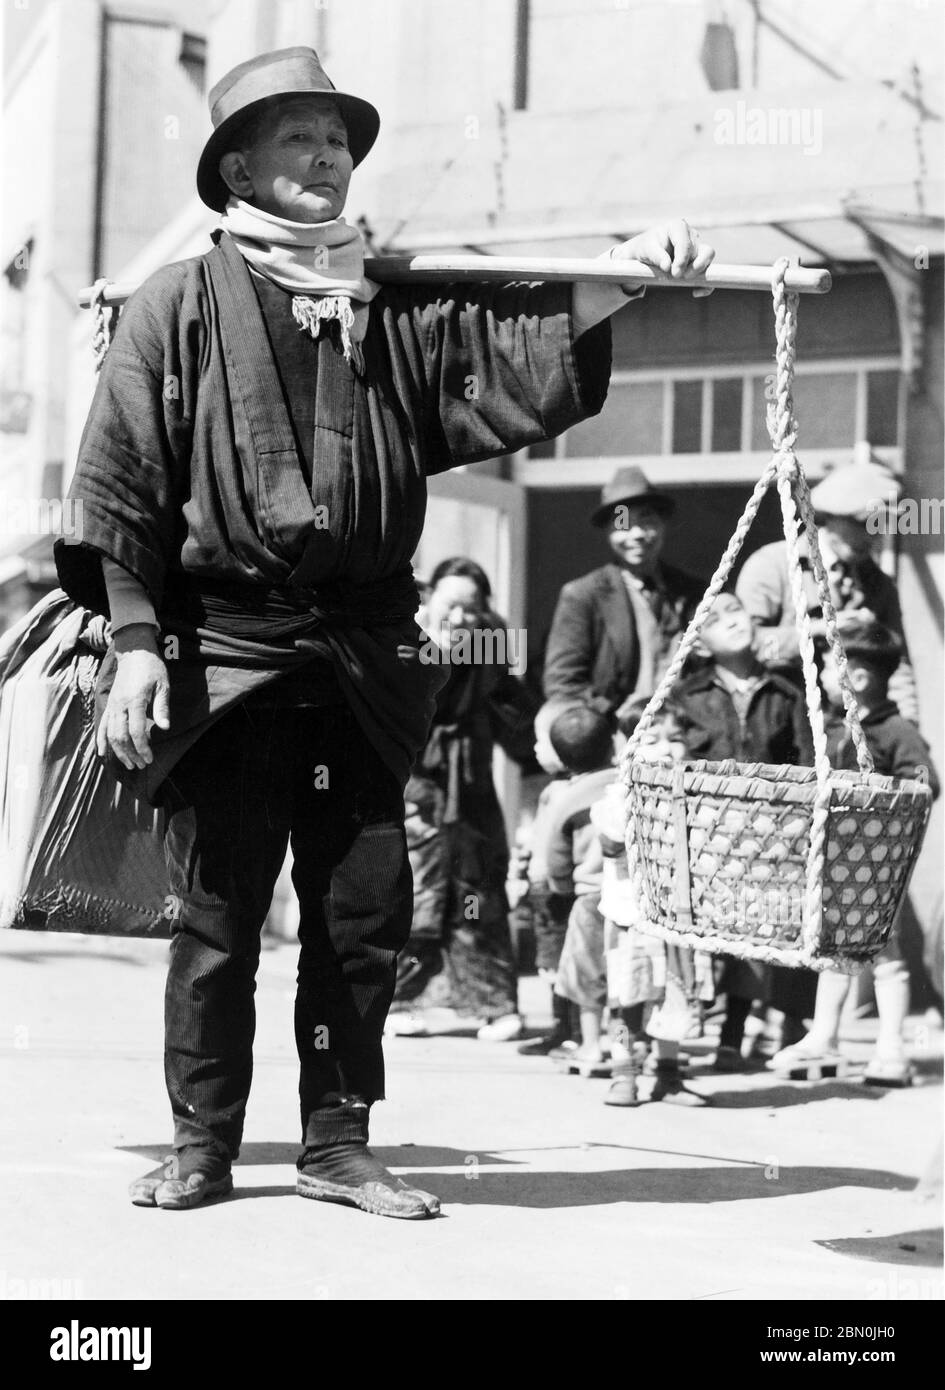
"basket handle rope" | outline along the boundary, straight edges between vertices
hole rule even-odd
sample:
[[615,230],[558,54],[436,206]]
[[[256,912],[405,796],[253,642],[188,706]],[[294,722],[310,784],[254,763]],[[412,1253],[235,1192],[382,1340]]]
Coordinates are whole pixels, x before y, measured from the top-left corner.
[[[788,258],[780,258],[773,267],[772,282],[776,332],[776,392],[767,412],[767,426],[774,452],[750,498],[704,594],[659,685],[646,706],[621,758],[621,770],[625,777],[645,735],[675,685],[715,601],[724,586],[769,486],[777,484],[788,556],[792,600],[797,623],[807,708],[813,737],[817,795],[813,811],[807,873],[804,945],[812,950],[820,936],[821,892],[827,818],[830,798],[830,769],[813,641],[804,588],[798,529],[802,521],[824,617],[827,639],[835,659],[845,712],[861,774],[873,773],[873,761],[864,736],[840,638],[837,619],[820,550],[809,488],[795,451],[797,428],[793,405],[793,386],[795,370],[798,294],[785,289]],[[647,892],[633,851],[630,876]],[[635,835],[629,837],[630,848],[635,851]]]

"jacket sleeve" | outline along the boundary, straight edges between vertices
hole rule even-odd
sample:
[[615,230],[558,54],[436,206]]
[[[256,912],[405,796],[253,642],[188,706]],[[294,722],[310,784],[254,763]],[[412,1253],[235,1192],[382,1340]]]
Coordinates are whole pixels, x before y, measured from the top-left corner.
[[562,588],[556,608],[547,644],[543,676],[543,686],[546,699],[572,699],[590,704],[604,712],[609,712],[611,707],[607,701],[593,697],[592,678],[597,649],[592,595],[572,582]]
[[490,726],[493,738],[508,756],[521,764],[531,764],[534,759],[534,719],[539,707],[538,703],[524,682],[506,670],[499,675],[488,697],[488,707]]
[[154,606],[139,581],[114,562],[103,556],[102,566],[109,607],[112,632],[116,633],[126,626],[136,624],[148,624],[159,628]]
[[138,581],[159,611],[166,573],[179,542],[180,502],[188,476],[196,375],[196,353],[187,350],[186,329],[180,324],[181,268],[171,265],[150,278],[127,302],[103,364],[80,445],[76,469],[69,491],[81,520],[75,542],[59,540],[54,550],[61,587],[78,602],[102,614],[109,611],[101,563],[103,555],[119,565]]
[[573,845],[569,822],[557,817],[551,827],[547,844],[547,871],[549,887],[553,893],[563,896],[573,896],[574,892],[573,874],[574,870]]
[[456,285],[444,288],[423,325],[431,406],[428,473],[437,473],[457,465],[498,456],[553,437],[600,410],[606,397],[611,365],[611,332],[607,318],[575,339],[571,315],[571,287],[564,284],[515,284],[503,285]]
[[803,767],[814,767],[814,755],[813,736],[806,704],[806,699],[802,693],[798,693],[793,706],[793,717],[795,756],[796,764]]
[[931,753],[928,745],[919,732],[906,723],[902,726],[898,736],[893,743],[891,760],[890,775],[899,778],[926,780],[935,799],[940,795],[940,783],[931,759]]

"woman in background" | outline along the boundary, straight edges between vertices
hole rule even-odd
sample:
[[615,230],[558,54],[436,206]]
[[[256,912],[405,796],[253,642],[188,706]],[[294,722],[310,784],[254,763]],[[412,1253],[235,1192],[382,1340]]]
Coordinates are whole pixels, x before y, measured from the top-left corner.
[[508,634],[504,623],[491,610],[491,585],[483,569],[470,558],[456,557],[441,562],[432,574],[427,598],[417,617],[427,636],[420,658],[447,664],[450,676],[439,693],[430,734],[405,790],[407,843],[414,880],[414,916],[410,939],[399,959],[397,989],[387,1027],[388,1034],[417,1035],[475,1026],[480,1039],[514,1039],[522,1034],[506,892],[509,856],[506,827],[493,782],[493,751],[496,741],[517,762],[531,760],[536,701],[510,670]]

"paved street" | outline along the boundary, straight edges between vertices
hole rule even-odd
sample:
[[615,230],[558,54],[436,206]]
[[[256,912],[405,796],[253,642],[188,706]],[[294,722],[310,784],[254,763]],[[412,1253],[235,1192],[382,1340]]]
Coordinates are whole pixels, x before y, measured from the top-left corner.
[[[255,1082],[234,1197],[185,1214],[136,1209],[126,1199],[126,1185],[166,1153],[169,1131],[160,1052],[165,943],[7,932],[0,934],[3,1132],[0,1141],[0,1296],[162,1299],[908,1299],[941,1297],[940,1195],[925,1199],[914,1191],[941,1134],[941,1033],[923,1020],[909,1021],[922,1083],[907,1091],[869,1091],[856,1080],[784,1085],[765,1072],[700,1080],[717,1104],[697,1112],[657,1104],[623,1112],[601,1105],[606,1083],[560,1075],[547,1060],[518,1057],[514,1046],[464,1038],[396,1039],[387,1044],[389,1102],[375,1109],[374,1147],[391,1167],[441,1196],[446,1216],[438,1222],[401,1223],[294,1196],[298,1128],[292,1015],[295,951],[282,944],[264,952],[259,983]],[[533,980],[523,982],[522,1002],[531,1024],[544,1023],[548,991]],[[850,1054],[865,1061],[873,1023],[852,1024]]]

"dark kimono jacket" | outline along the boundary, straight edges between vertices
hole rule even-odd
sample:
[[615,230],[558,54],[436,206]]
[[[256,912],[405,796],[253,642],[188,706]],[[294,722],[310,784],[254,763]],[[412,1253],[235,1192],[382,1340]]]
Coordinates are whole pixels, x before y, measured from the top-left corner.
[[393,1012],[443,1007],[488,1020],[516,1011],[516,976],[505,886],[509,863],[506,827],[493,780],[492,757],[495,742],[520,762],[531,757],[538,701],[503,665],[449,665],[447,682],[438,692],[430,734],[406,787],[406,836],[414,882],[414,912],[409,946],[399,959]]
[[[225,234],[211,252],[157,271],[128,301],[101,371],[69,496],[81,505],[80,544],[56,543],[56,562],[62,588],[81,605],[108,613],[100,557],[107,556],[135,575],[152,597],[163,631],[171,689],[171,729],[152,731],[153,764],[121,776],[152,802],[172,765],[213,721],[252,691],[313,658],[330,659],[346,697],[366,733],[403,785],[425,737],[443,670],[419,662],[418,600],[409,564],[423,528],[427,476],[549,438],[601,409],[610,376],[610,329],[606,321],[573,341],[569,285],[385,287],[371,304],[361,376],[345,362],[333,337],[300,338],[300,350],[310,354],[316,407],[312,476],[308,484],[260,306],[246,263]],[[102,709],[116,668],[113,649],[103,663],[98,695]]]

